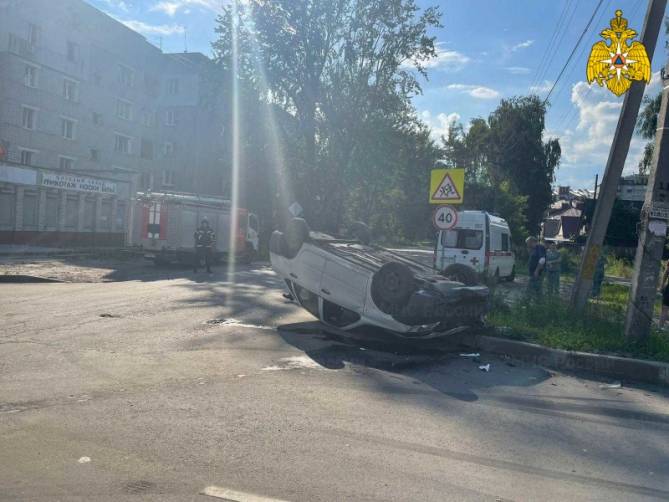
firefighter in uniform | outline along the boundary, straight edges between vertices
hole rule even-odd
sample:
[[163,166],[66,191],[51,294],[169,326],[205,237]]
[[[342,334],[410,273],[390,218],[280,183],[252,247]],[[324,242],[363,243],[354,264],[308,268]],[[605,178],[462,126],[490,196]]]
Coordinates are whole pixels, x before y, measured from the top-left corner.
[[215,234],[211,228],[207,219],[205,217],[201,223],[200,227],[194,232],[195,254],[194,272],[197,272],[202,261],[204,260],[207,272],[212,274],[211,267],[211,263],[213,259],[213,252],[216,242],[216,238]]

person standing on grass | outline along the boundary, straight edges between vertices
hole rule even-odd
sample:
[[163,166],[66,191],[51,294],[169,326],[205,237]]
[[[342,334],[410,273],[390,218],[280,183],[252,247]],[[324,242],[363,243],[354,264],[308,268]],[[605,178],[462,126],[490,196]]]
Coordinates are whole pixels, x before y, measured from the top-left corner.
[[528,298],[540,298],[542,295],[543,274],[546,262],[546,250],[536,237],[531,236],[526,239],[526,243],[529,257],[528,262],[528,270],[529,274],[528,289]]
[[559,296],[560,292],[561,255],[555,242],[551,242],[546,251],[547,290],[549,295],[555,295]]
[[667,262],[663,276],[661,285],[662,301],[661,313],[659,323],[659,327],[663,329],[666,321],[669,314],[669,262]]
[[213,257],[213,248],[215,247],[216,239],[215,234],[211,228],[207,219],[205,217],[201,222],[200,227],[194,232],[195,255],[195,259],[193,271],[197,273],[202,261],[204,260],[207,273],[212,274],[211,265]]
[[601,294],[602,286],[605,276],[606,254],[603,249],[596,263],[595,269],[593,275],[592,298],[599,298]]

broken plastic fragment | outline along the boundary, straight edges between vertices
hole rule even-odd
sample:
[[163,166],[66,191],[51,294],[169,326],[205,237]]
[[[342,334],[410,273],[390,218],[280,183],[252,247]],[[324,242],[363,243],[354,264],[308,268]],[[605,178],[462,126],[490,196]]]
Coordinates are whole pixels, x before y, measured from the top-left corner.
[[471,358],[473,358],[480,357],[480,353],[460,353],[460,357]]
[[617,389],[622,388],[622,383],[619,381],[608,384],[604,384],[600,385],[600,388],[605,389]]
[[489,372],[490,370],[490,363],[482,365],[479,366],[479,370],[486,372]]
[[84,456],[83,456],[78,459],[78,463],[82,464],[87,463],[88,463],[91,461],[90,457]]

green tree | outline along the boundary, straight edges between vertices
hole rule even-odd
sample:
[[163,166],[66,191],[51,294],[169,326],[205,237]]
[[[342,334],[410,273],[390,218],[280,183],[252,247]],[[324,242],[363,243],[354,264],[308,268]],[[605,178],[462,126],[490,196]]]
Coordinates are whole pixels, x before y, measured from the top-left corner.
[[[646,144],[644,148],[643,156],[638,165],[639,174],[645,175],[649,174],[650,167],[654,151],[654,141],[656,134],[658,114],[660,110],[662,93],[660,91],[655,97],[645,96],[643,102],[645,106],[638,117],[636,126],[638,134],[643,138],[649,140]],[[665,32],[669,35],[669,18],[665,18]]]
[[658,93],[655,97],[651,98],[648,96],[644,97],[644,107],[637,120],[637,133],[643,138],[649,140],[646,144],[644,148],[643,156],[639,163],[639,174],[646,175],[649,173],[651,163],[654,150],[654,140],[656,133],[658,116],[661,104],[661,93]]
[[499,106],[489,117],[488,152],[489,171],[492,175],[492,181],[497,184],[508,179],[519,194],[527,197],[527,231],[537,234],[545,212],[552,200],[552,184],[560,161],[561,153],[560,145],[558,139],[550,139],[544,144],[544,138],[546,105],[536,96],[528,96],[502,100]]
[[[277,0],[273,2],[251,0],[240,5],[235,17],[232,6],[226,8],[218,23],[219,39],[215,45],[220,64],[230,66],[233,27],[239,26],[240,71],[255,85],[261,99],[273,103],[294,118],[302,140],[296,150],[298,158],[291,166],[291,183],[314,226],[332,230],[339,227],[344,208],[355,191],[364,190],[372,194],[388,188],[389,180],[397,180],[398,162],[392,162],[393,138],[406,127],[413,112],[410,102],[411,97],[420,91],[418,76],[426,74],[425,62],[435,55],[434,38],[427,35],[428,29],[439,25],[439,11],[433,7],[420,12],[414,0],[337,0],[330,2],[311,0]],[[373,213],[375,198],[363,198]]]

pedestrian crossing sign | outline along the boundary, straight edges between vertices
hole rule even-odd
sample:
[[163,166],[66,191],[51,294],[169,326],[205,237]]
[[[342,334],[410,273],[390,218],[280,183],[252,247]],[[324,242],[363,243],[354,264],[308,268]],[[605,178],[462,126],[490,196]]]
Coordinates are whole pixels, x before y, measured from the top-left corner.
[[429,199],[429,204],[462,204],[464,197],[464,169],[460,168],[454,168],[452,169],[433,169],[431,173]]

